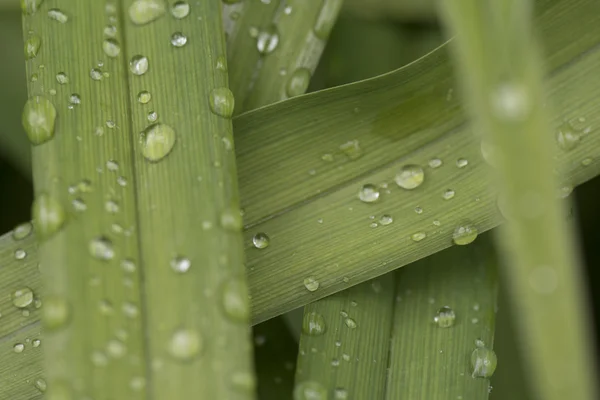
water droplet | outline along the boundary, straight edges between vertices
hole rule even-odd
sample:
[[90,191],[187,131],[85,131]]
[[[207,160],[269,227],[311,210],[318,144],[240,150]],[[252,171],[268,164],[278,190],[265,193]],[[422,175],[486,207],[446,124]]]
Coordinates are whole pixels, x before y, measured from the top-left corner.
[[391,215],[385,214],[380,217],[379,222],[380,225],[385,226],[390,224],[393,223],[393,218]]
[[256,234],[255,234],[252,240],[254,245],[257,249],[263,249],[269,246],[270,240],[270,238],[264,233],[260,232]]
[[395,177],[395,181],[397,185],[404,189],[410,190],[414,189],[418,187],[423,183],[424,179],[424,171],[420,166],[416,165],[406,165],[397,173]]
[[354,319],[350,318],[346,318],[345,321],[344,320],[346,326],[351,329],[356,329],[357,325],[357,324]]
[[172,34],[171,39],[171,44],[175,47],[182,47],[186,45],[187,43],[187,38],[183,33],[179,32],[176,32]]
[[127,350],[127,348],[124,343],[119,340],[115,339],[112,339],[107,342],[106,350],[109,356],[113,357],[114,358],[121,358],[126,354]]
[[453,234],[453,242],[457,245],[466,245],[471,243],[477,238],[478,234],[478,229],[473,225],[469,223],[459,225],[454,231]]
[[311,74],[310,70],[306,68],[298,68],[289,76],[288,81],[286,87],[286,92],[289,97],[294,97],[305,93],[307,89],[310,82]]
[[463,158],[459,158],[456,162],[456,166],[459,168],[463,168],[467,166],[468,164],[468,160]]
[[147,91],[140,91],[138,94],[138,102],[142,104],[146,104],[150,101],[152,97],[150,93]]
[[130,70],[134,75],[136,75],[140,76],[146,73],[149,67],[149,61],[147,57],[141,55],[137,55],[132,57],[129,64]]
[[42,41],[40,36],[36,34],[31,34],[26,40],[24,48],[24,52],[26,60],[32,59],[36,57],[38,53],[41,46]]
[[117,202],[113,200],[107,200],[105,203],[105,209],[108,213],[113,214],[114,214],[118,213],[120,208]]
[[492,110],[497,118],[508,121],[520,121],[527,117],[530,111],[531,107],[526,87],[509,82],[498,86],[492,94],[491,102]]
[[419,215],[423,213],[423,211],[422,207],[418,206],[414,208],[414,210],[416,214],[420,214]]
[[90,75],[91,79],[95,81],[99,81],[102,80],[103,76],[101,71],[98,69],[93,68],[93,69],[90,70]]
[[455,322],[456,316],[454,311],[450,307],[444,306],[438,310],[434,318],[434,322],[441,328],[447,328],[453,326]]
[[78,105],[81,103],[81,99],[79,95],[75,93],[69,96],[69,103],[72,105]]
[[172,5],[171,9],[171,13],[174,18],[178,19],[182,19],[188,16],[190,12],[190,6],[187,2],[183,1],[177,1]]
[[39,9],[41,4],[42,4],[43,0],[21,0],[21,4],[22,12],[27,15],[29,15],[33,14]]
[[22,240],[26,238],[32,233],[33,227],[31,223],[30,222],[27,222],[20,224],[15,227],[12,233],[13,240],[18,241]]
[[103,236],[101,236],[91,240],[88,247],[90,255],[94,258],[98,260],[104,261],[108,261],[113,259],[115,255],[113,245],[111,240]]
[[70,317],[70,307],[67,301],[64,297],[56,295],[49,295],[44,298],[44,306],[42,309],[42,319],[46,330],[56,330],[66,325]]
[[442,197],[444,200],[448,200],[452,199],[455,195],[455,191],[451,189],[447,189],[442,195]]
[[303,318],[302,329],[303,333],[312,336],[316,336],[323,335],[326,330],[326,325],[324,317],[320,314],[316,312],[305,312]]
[[25,349],[25,345],[21,343],[18,343],[13,346],[13,351],[16,353],[22,353],[24,350]]
[[181,329],[174,332],[168,344],[168,352],[176,359],[184,361],[190,361],[202,351],[203,343],[202,337],[194,330],[188,329]]
[[296,384],[293,393],[293,400],[327,400],[327,390],[324,386],[319,383],[315,381],[306,381]]
[[257,48],[260,54],[268,54],[273,52],[277,48],[279,41],[279,35],[276,27],[273,25],[268,29],[259,33],[257,37]]
[[334,400],[345,400],[349,398],[348,396],[348,392],[346,389],[337,387],[339,388],[337,388],[334,389]]
[[144,131],[142,153],[147,160],[153,162],[158,162],[169,154],[173,148],[176,141],[176,135],[174,129],[167,125],[158,123],[150,126]]
[[216,88],[211,91],[209,99],[210,101],[210,107],[213,113],[220,116],[225,118],[229,118],[233,115],[235,103],[234,96],[232,92],[226,87],[222,87],[220,88]]
[[339,146],[340,151],[341,151],[351,160],[355,160],[361,157],[362,155],[362,150],[360,146],[360,144],[358,140],[351,140]]
[[117,34],[117,30],[116,26],[112,25],[107,25],[106,27],[105,25],[103,32],[106,37],[111,38],[115,38]]
[[581,162],[582,166],[588,166],[592,164],[593,160],[594,159],[587,157],[589,158],[584,158]]
[[23,308],[27,307],[32,304],[34,295],[32,290],[28,287],[24,287],[16,290],[12,293],[12,304],[18,308]]
[[359,199],[364,202],[369,203],[375,202],[379,199],[380,193],[378,189],[375,185],[371,184],[367,184],[363,185],[358,194]]
[[472,377],[477,378],[475,377],[490,378],[493,374],[497,365],[497,357],[494,351],[483,346],[477,348],[472,352],[471,357],[471,363],[473,368],[473,372]]
[[559,147],[564,150],[567,151],[574,149],[579,144],[581,137],[579,133],[573,130],[573,129],[568,123],[564,123],[557,132],[556,136],[556,140]]
[[22,260],[26,258],[27,254],[24,249],[16,249],[14,255],[16,260]]
[[119,42],[115,39],[111,38],[108,38],[103,41],[102,47],[105,54],[110,57],[115,58],[120,54],[120,46]]
[[29,99],[25,105],[22,116],[22,123],[25,130],[30,141],[33,145],[38,145],[51,140],[54,136],[55,122],[57,113],[55,107],[47,98],[36,96]]
[[433,169],[439,168],[443,163],[441,159],[437,158],[432,158],[428,163],[429,167]]
[[191,262],[188,258],[180,256],[176,256],[178,257],[173,258],[170,263],[171,267],[175,272],[180,273],[184,273],[188,271],[191,266]]
[[63,24],[67,22],[68,22],[68,16],[63,12],[59,9],[55,8],[49,10],[47,15],[50,19],[58,22]]
[[221,55],[222,56],[218,56],[216,62],[216,69],[223,72],[227,72],[228,68],[227,67],[227,62],[226,57]]
[[349,355],[345,353],[343,354],[342,355],[342,359],[345,361],[350,361],[350,355]]
[[411,235],[411,239],[415,242],[419,242],[424,239],[425,239],[427,235],[426,234],[425,232],[418,232]]
[[131,5],[128,10],[129,17],[132,22],[137,25],[143,25],[154,21],[166,13],[166,6],[164,0],[136,0]]
[[35,348],[39,347],[41,344],[41,340],[39,339],[34,339],[32,342],[32,346]]
[[338,367],[340,363],[339,360],[340,359],[334,358],[331,361],[331,366],[336,367]]
[[250,311],[248,299],[248,294],[247,287],[244,281],[236,278],[237,279],[231,279],[225,282],[222,289],[222,294],[221,298],[224,311],[231,319],[244,323],[248,321],[250,315]]
[[158,118],[158,116],[157,112],[153,111],[150,111],[148,114],[147,118],[150,123],[156,122]]
[[63,225],[65,221],[65,213],[63,208],[58,201],[46,194],[40,194],[35,200],[32,206],[32,211],[33,221],[36,227],[36,231],[41,238],[48,238],[59,230]]
[[45,380],[42,378],[37,378],[35,382],[35,386],[39,391],[43,393],[46,392],[47,388],[47,384]]
[[319,282],[314,276],[310,276],[306,278],[305,278],[303,282],[306,289],[312,292],[316,291],[319,287]]

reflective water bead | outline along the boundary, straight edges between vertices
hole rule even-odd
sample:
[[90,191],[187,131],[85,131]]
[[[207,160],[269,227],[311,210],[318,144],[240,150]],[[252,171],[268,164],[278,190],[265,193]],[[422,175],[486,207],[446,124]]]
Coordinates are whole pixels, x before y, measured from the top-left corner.
[[326,330],[326,325],[324,317],[320,314],[316,312],[305,312],[303,316],[302,331],[306,334],[312,336],[318,336],[324,334]]
[[27,15],[30,15],[35,13],[40,7],[43,1],[44,0],[21,0],[21,8],[23,13]]
[[339,146],[340,151],[341,151],[351,160],[355,160],[361,157],[363,153],[358,140],[351,140]]
[[471,362],[473,369],[472,377],[476,377],[489,378],[493,375],[497,365],[497,357],[494,351],[482,346],[477,348],[472,352],[471,357]]
[[48,141],[54,137],[55,122],[57,114],[56,107],[47,99],[40,96],[35,96],[27,101],[23,110],[22,119],[22,123],[25,130],[30,141],[33,145],[39,145]]
[[149,67],[149,61],[147,57],[141,55],[137,55],[132,57],[129,64],[130,70],[134,75],[136,75],[140,76],[146,73]]
[[25,250],[21,249],[16,249],[14,255],[16,260],[22,260],[26,258],[27,254]]
[[55,8],[53,8],[48,11],[48,17],[52,20],[56,21],[63,24],[67,22],[68,22],[69,18],[66,14],[59,9]]
[[310,276],[306,278],[305,278],[303,282],[306,289],[312,292],[316,291],[319,287],[319,282],[314,276]]
[[361,187],[361,188],[358,194],[359,199],[364,202],[369,203],[375,202],[379,199],[380,193],[378,189],[375,185],[371,184],[366,184]]
[[180,256],[176,256],[178,257],[174,257],[170,262],[170,265],[173,270],[178,273],[184,273],[188,271],[191,266],[191,262],[188,258]]
[[26,60],[32,59],[36,57],[40,49],[42,40],[40,36],[36,34],[31,34],[25,42],[24,48],[24,52]]
[[423,183],[424,179],[424,171],[420,166],[416,165],[406,165],[395,175],[395,181],[397,185],[404,189],[410,190],[414,189],[418,187]]
[[454,310],[449,307],[445,306],[438,310],[434,318],[434,322],[441,328],[447,328],[453,326],[455,322],[456,316]]
[[267,248],[270,242],[270,239],[267,234],[263,233],[264,232],[260,232],[256,234],[255,234],[252,239],[254,247],[258,249],[262,249]]
[[531,107],[529,96],[527,92],[526,87],[512,82],[508,82],[500,85],[492,92],[491,102],[492,110],[497,118],[508,121],[519,121],[525,118],[529,114]]
[[174,32],[176,33],[173,33],[170,40],[171,44],[175,47],[182,47],[186,45],[187,43],[187,38],[183,33],[179,32]]
[[349,399],[348,391],[346,389],[337,387],[339,388],[337,388],[334,389],[334,400],[344,400]]
[[13,346],[13,351],[16,353],[21,353],[23,352],[25,348],[24,344],[20,343],[18,343]]
[[75,93],[69,96],[69,103],[72,105],[78,105],[82,102],[81,101],[80,95],[79,95]]
[[463,168],[467,166],[468,164],[468,160],[463,158],[459,158],[456,162],[456,166],[459,168]]
[[391,215],[385,214],[380,217],[379,222],[380,225],[385,226],[390,224],[393,223],[393,218]]
[[33,226],[30,222],[26,222],[16,226],[13,231],[12,234],[13,239],[16,241],[22,240],[26,238],[30,235],[33,230]]
[[47,388],[47,384],[45,380],[42,378],[37,378],[35,382],[35,386],[39,391],[43,393],[46,392]]
[[18,289],[13,292],[11,296],[13,305],[18,308],[24,308],[29,306],[33,301],[34,296],[33,292],[30,288],[26,287],[21,287],[23,288]]
[[344,320],[346,326],[351,329],[355,329],[357,326],[357,324],[354,319],[350,318],[346,318],[345,321]]
[[102,72],[99,69],[93,68],[90,71],[90,78],[95,81],[99,81],[102,80],[103,76]]
[[306,68],[298,68],[289,76],[288,81],[286,85],[286,92],[289,97],[294,97],[305,93],[307,89],[310,82],[311,74],[310,70]]
[[88,246],[89,252],[92,257],[98,260],[104,261],[108,261],[113,259],[115,254],[113,245],[111,240],[103,236],[101,236],[91,240]]
[[233,93],[229,89],[225,87],[216,88],[211,91],[209,98],[211,111],[215,114],[225,118],[231,118],[234,111],[235,101]]
[[32,206],[32,213],[33,221],[40,238],[45,238],[49,237],[58,231],[63,225],[65,221],[65,211],[59,202],[45,193],[42,193],[36,197]]
[[455,191],[452,189],[447,189],[447,190],[443,192],[442,197],[444,200],[448,200],[452,199],[455,195]]
[[177,1],[172,5],[171,9],[171,13],[174,18],[178,19],[182,19],[188,16],[190,12],[190,6],[187,2],[183,1]]
[[443,164],[442,160],[438,158],[432,158],[428,163],[428,166],[429,164],[430,168],[435,169],[439,167]]
[[131,21],[137,25],[143,25],[154,21],[166,13],[166,5],[164,0],[136,0],[129,6],[128,13]]
[[294,389],[293,396],[293,400],[327,400],[328,396],[327,393],[327,389],[321,384],[315,381],[305,381],[296,384]]
[[572,150],[574,148],[579,144],[581,137],[579,133],[573,130],[573,129],[568,123],[564,123],[558,130],[556,135],[556,139],[558,146],[562,149],[566,151]]
[[473,225],[469,223],[465,223],[460,225],[454,230],[453,235],[453,242],[458,245],[466,245],[471,243],[477,238],[478,234],[478,229]]
[[278,45],[279,41],[279,34],[276,27],[274,25],[268,29],[259,33],[257,37],[257,48],[260,54],[268,54],[274,51]]
[[32,346],[35,348],[39,347],[41,344],[41,340],[39,339],[34,339],[32,342]]
[[155,162],[159,161],[168,155],[173,148],[176,141],[176,135],[174,129],[167,125],[158,123],[150,126],[145,130],[143,135],[142,154],[148,161]]
[[150,101],[152,97],[150,93],[147,91],[142,91],[138,93],[138,102],[142,104],[146,104]]
[[180,329],[173,333],[168,344],[168,352],[176,359],[184,361],[190,361],[202,351],[203,345],[202,337],[194,330],[188,329]]
[[418,232],[411,235],[411,239],[415,242],[418,242],[426,238],[426,236],[427,236],[425,232]]
[[109,38],[104,40],[102,45],[104,53],[108,56],[114,58],[116,58],[120,53],[120,45],[118,41],[117,40],[112,38]]

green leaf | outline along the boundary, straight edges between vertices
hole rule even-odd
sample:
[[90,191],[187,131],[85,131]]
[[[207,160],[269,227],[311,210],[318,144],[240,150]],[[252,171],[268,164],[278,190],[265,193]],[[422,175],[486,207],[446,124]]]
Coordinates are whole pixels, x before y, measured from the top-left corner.
[[[44,41],[36,56],[27,61],[28,77],[30,99],[23,118],[30,138],[34,138],[33,165],[36,200],[33,209],[45,282],[44,313],[45,333],[44,338],[49,394],[56,397],[72,395],[99,398],[186,398],[202,391],[215,398],[252,399],[254,382],[247,324],[249,315],[245,281],[240,212],[230,119],[234,103],[227,85],[225,47],[221,27],[221,3],[216,0],[194,3],[188,16],[174,15],[164,0],[128,0],[110,4],[64,0],[60,2],[44,1],[38,11],[23,17],[26,41],[38,34]],[[56,110],[56,122],[50,117]]]
[[476,128],[494,149],[494,163],[503,211],[509,221],[499,231],[499,241],[505,254],[505,266],[512,300],[519,312],[515,313],[522,350],[525,354],[526,370],[537,397],[550,400],[567,398],[596,399],[598,394],[594,354],[588,350],[592,335],[580,271],[579,258],[575,249],[573,229],[565,218],[567,206],[558,200],[555,154],[564,159],[580,145],[590,152],[587,128],[579,129],[565,120],[555,138],[549,137],[548,109],[564,106],[552,98],[547,106],[541,73],[543,66],[530,24],[531,3],[519,0],[507,0],[488,4],[472,0],[445,2],[443,8],[447,24],[457,35],[454,49],[459,70],[463,76],[468,109]]

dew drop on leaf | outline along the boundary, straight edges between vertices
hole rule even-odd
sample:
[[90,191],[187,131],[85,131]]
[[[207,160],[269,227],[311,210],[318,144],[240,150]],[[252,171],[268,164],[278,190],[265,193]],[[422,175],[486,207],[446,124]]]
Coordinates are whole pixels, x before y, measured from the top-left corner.
[[216,88],[211,91],[209,98],[211,111],[215,114],[225,118],[231,118],[234,111],[235,101],[233,93],[229,89],[225,87]]
[[361,157],[363,153],[358,140],[351,140],[339,146],[340,151],[341,151],[351,160],[355,160]]
[[178,19],[182,19],[188,16],[190,12],[190,6],[187,2],[183,1],[177,1],[172,5],[171,9],[171,13],[174,18]]
[[294,389],[293,396],[293,400],[327,400],[327,389],[321,384],[315,381],[304,381],[296,384]]
[[203,340],[199,333],[191,329],[181,329],[174,332],[171,337],[167,346],[169,354],[176,359],[183,361],[189,361],[199,355],[203,347]]
[[142,55],[137,55],[132,57],[129,64],[130,70],[134,75],[140,76],[146,73],[149,67],[149,62],[148,58]]
[[113,244],[111,240],[103,236],[101,236],[91,240],[88,247],[90,255],[95,259],[103,261],[108,261],[113,259],[115,254]]
[[23,287],[18,289],[13,292],[11,296],[13,305],[18,308],[23,308],[27,307],[32,304],[34,295],[32,290],[27,287]]
[[43,0],[21,0],[21,8],[23,13],[27,15],[30,15],[35,13],[40,7],[43,2]]
[[393,224],[393,218],[391,215],[385,214],[381,216],[379,220],[379,224],[383,226],[390,225],[392,222]]
[[581,137],[579,133],[574,130],[568,123],[564,123],[558,130],[556,136],[556,140],[559,147],[564,150],[567,151],[574,149],[579,143]]
[[245,372],[234,372],[231,376],[231,384],[233,389],[239,392],[246,393],[253,393],[256,387],[256,380],[252,374],[248,372],[244,371]]
[[25,345],[21,343],[18,343],[13,346],[13,351],[16,353],[22,353],[24,350],[25,349]]
[[458,245],[466,245],[471,243],[477,238],[478,234],[478,229],[473,225],[469,223],[465,223],[460,225],[454,230],[453,235],[453,242]]
[[312,292],[316,291],[319,287],[319,282],[314,276],[310,276],[306,278],[305,278],[303,282],[306,289]]
[[174,130],[168,125],[159,123],[150,126],[145,130],[143,135],[142,154],[148,161],[157,162],[161,160],[169,154],[173,148],[176,141],[176,135]]
[[172,259],[170,263],[172,270],[178,273],[182,274],[187,272],[191,266],[191,262],[188,258],[180,256],[177,256]]
[[454,310],[449,307],[445,306],[438,310],[433,320],[439,327],[443,328],[447,328],[453,326],[455,321],[456,317]]
[[260,232],[256,234],[255,234],[252,239],[254,247],[258,249],[263,249],[269,246],[270,242],[270,239],[267,234],[263,233],[264,232]]
[[31,34],[25,42],[24,48],[24,52],[26,60],[34,59],[37,55],[41,46],[42,41],[40,36],[36,34]]
[[32,212],[33,222],[36,228],[36,232],[39,234],[40,238],[48,238],[59,230],[65,222],[65,211],[58,201],[46,194],[43,193],[38,195],[32,206]]
[[172,34],[170,41],[173,47],[182,47],[186,45],[187,43],[187,36],[180,32],[176,32]]
[[25,250],[21,249],[16,249],[14,255],[16,260],[22,260],[26,258],[27,254]]
[[371,184],[364,184],[359,191],[358,196],[360,200],[366,203],[370,203],[374,202],[378,200],[380,196],[380,193],[378,189],[375,185]]
[[53,104],[46,98],[40,96],[36,96],[29,99],[25,105],[22,116],[22,123],[25,130],[30,141],[33,145],[39,145],[48,141],[54,137],[55,123],[57,112]]
[[314,312],[305,312],[303,316],[302,331],[306,334],[312,336],[316,336],[323,335],[326,330],[326,325],[324,317],[320,313]]
[[435,169],[440,167],[443,163],[441,159],[437,158],[432,158],[434,159],[429,160],[428,164],[430,168]]
[[496,368],[497,364],[497,357],[494,351],[483,346],[475,348],[471,355],[471,362],[473,369],[472,377],[476,378],[479,377],[486,378],[490,378],[493,374]]
[[47,384],[45,380],[42,378],[38,378],[35,382],[35,387],[42,393],[46,392],[47,388]]
[[156,20],[166,13],[166,5],[164,0],[136,0],[129,6],[128,13],[131,21],[137,25],[144,25]]
[[120,53],[121,48],[119,43],[116,39],[110,38],[104,40],[102,46],[104,53],[108,56],[112,58],[116,58]]
[[260,54],[268,54],[273,52],[277,48],[279,41],[279,34],[275,26],[272,26],[266,30],[259,33],[257,37],[257,48]]
[[310,82],[311,74],[310,70],[306,68],[298,68],[289,76],[288,81],[286,85],[286,94],[290,97],[294,97],[305,93],[307,89]]
[[64,12],[59,9],[55,8],[53,8],[48,11],[48,17],[52,20],[56,21],[62,24],[68,22],[69,18]]
[[415,242],[419,242],[424,239],[425,239],[427,235],[426,234],[425,232],[418,232],[411,235],[411,239]]
[[20,224],[15,227],[12,233],[12,236],[15,241],[19,241],[24,239],[28,237],[32,232],[33,231],[33,227],[31,223],[30,222],[27,222]]
[[459,158],[456,162],[456,166],[459,168],[463,168],[467,166],[468,164],[468,160],[464,158]]
[[443,192],[442,197],[444,200],[448,200],[452,199],[455,195],[455,191],[452,189],[447,189],[447,190]]
[[417,165],[412,164],[403,166],[401,170],[396,174],[395,179],[396,184],[402,188],[407,190],[411,190],[417,188],[423,183],[424,179],[424,172],[422,168]]
[[357,328],[357,324],[355,320],[351,318],[346,318],[345,321],[344,320],[346,326],[351,329],[355,329]]
[[150,101],[152,97],[150,93],[147,91],[140,91],[138,94],[138,102],[142,104],[146,104]]

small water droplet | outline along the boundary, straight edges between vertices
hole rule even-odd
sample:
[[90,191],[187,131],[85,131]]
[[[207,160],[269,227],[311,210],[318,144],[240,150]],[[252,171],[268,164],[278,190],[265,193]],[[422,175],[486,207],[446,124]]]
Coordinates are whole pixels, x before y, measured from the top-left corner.
[[22,123],[25,130],[30,141],[33,145],[39,145],[48,141],[54,137],[55,122],[57,113],[55,107],[47,98],[36,96],[29,99],[24,107],[22,117]]
[[468,160],[464,158],[459,158],[456,162],[456,166],[459,168],[463,168],[467,166],[468,164]]
[[103,42],[102,46],[104,53],[108,56],[112,58],[117,58],[120,53],[120,46],[119,42],[115,39],[111,38],[106,38]]
[[149,65],[149,61],[147,57],[141,55],[137,55],[132,57],[129,64],[130,70],[134,75],[140,76],[144,74],[148,71]]
[[417,188],[423,183],[424,179],[424,172],[422,168],[417,165],[412,164],[403,166],[401,170],[396,174],[395,179],[396,184],[402,188],[407,190],[411,190]]
[[178,19],[182,19],[188,16],[190,12],[190,6],[187,2],[183,1],[177,1],[172,5],[171,9],[171,13],[174,18]]
[[186,45],[188,40],[186,36],[182,33],[180,32],[176,32],[172,34],[170,41],[173,47],[182,47]]
[[350,361],[350,355],[345,353],[343,354],[342,355],[342,359],[345,361]]
[[105,203],[105,209],[108,213],[113,214],[114,214],[118,213],[120,208],[118,203],[114,200],[107,200]]
[[70,307],[67,301],[64,297],[56,295],[49,295],[44,298],[44,306],[42,309],[42,319],[45,329],[49,330],[56,330],[65,326],[70,318]]
[[31,34],[26,40],[24,48],[24,52],[26,60],[34,59],[37,55],[41,46],[42,41],[40,36],[36,34]]
[[42,4],[43,0],[21,0],[21,8],[23,13],[27,15],[29,15],[33,14],[39,9],[41,4]]
[[306,278],[305,278],[303,282],[306,289],[312,292],[316,291],[319,287],[319,282],[314,276],[310,276]]
[[366,184],[364,185],[363,185],[358,194],[359,199],[364,202],[367,203],[371,203],[376,201],[379,199],[380,193],[378,189],[375,185],[371,184]]
[[354,319],[350,318],[346,318],[345,321],[344,320],[346,326],[351,329],[356,329],[357,325],[357,324]]
[[248,294],[247,287],[244,281],[240,279],[230,279],[223,284],[221,297],[223,308],[227,316],[228,316],[233,320],[244,323],[248,321],[250,314],[250,308],[248,300]]
[[92,80],[97,81],[98,81],[102,80],[103,76],[101,71],[98,69],[94,68],[90,70],[90,76]]
[[567,151],[574,149],[580,143],[581,135],[572,128],[568,123],[564,123],[558,130],[556,136],[556,140],[559,147],[564,150]]
[[111,240],[103,236],[101,236],[91,240],[88,247],[90,255],[94,258],[98,260],[104,261],[108,261],[113,259],[115,254],[112,242]]
[[103,32],[106,37],[111,38],[115,38],[117,34],[117,30],[116,26],[112,25],[107,25],[106,27],[105,25]]
[[260,232],[254,235],[252,240],[254,245],[257,249],[263,249],[269,246],[270,240],[270,239],[267,234]]
[[27,307],[32,304],[34,295],[32,290],[28,287],[24,287],[16,290],[12,293],[12,304],[18,308],[23,308]]
[[469,223],[465,223],[460,225],[454,230],[453,235],[453,242],[457,245],[466,245],[471,243],[477,238],[478,234],[478,229],[473,225]]
[[294,400],[327,400],[327,389],[321,384],[315,381],[305,381],[296,384],[294,389],[293,396]]
[[449,307],[445,306],[438,310],[434,318],[434,322],[441,328],[447,328],[453,326],[455,322],[456,316],[454,310]]
[[229,89],[225,87],[216,88],[211,91],[209,98],[211,111],[215,114],[225,118],[229,118],[233,115],[235,103],[234,95]]
[[244,372],[236,372],[232,374],[231,379],[231,384],[234,390],[245,393],[254,393],[256,386],[256,380],[252,374],[248,372],[242,371]]
[[150,123],[156,122],[158,118],[158,116],[157,112],[153,111],[150,111],[148,114],[147,118]]
[[338,367],[340,363],[339,360],[340,359],[334,358],[331,361],[331,366],[336,367]]
[[37,378],[35,382],[35,386],[39,391],[43,393],[46,392],[47,388],[47,384],[45,380],[42,378]]
[[418,232],[411,235],[411,239],[415,242],[419,242],[424,239],[425,239],[427,235],[426,234],[425,232]]
[[29,222],[25,222],[25,223],[20,224],[15,227],[12,233],[12,236],[13,240],[18,241],[22,240],[26,238],[32,233],[33,229],[33,225]]
[[587,157],[589,158],[584,158],[581,162],[582,166],[588,166],[592,164],[593,160],[594,159]]
[[437,158],[432,158],[428,163],[429,167],[433,169],[439,168],[443,163],[441,159]]
[[166,13],[166,6],[164,0],[136,0],[129,6],[128,13],[131,21],[137,25],[143,25],[154,21]]
[[360,146],[360,144],[358,140],[351,140],[339,146],[340,151],[341,151],[351,160],[355,160],[361,157],[362,155],[362,150]]
[[483,346],[477,348],[472,352],[471,357],[471,362],[473,369],[472,375],[474,378],[479,377],[486,378],[490,378],[493,374],[496,368],[497,364],[497,357],[494,351]]
[[277,48],[279,41],[279,34],[276,27],[273,25],[268,29],[259,33],[257,37],[257,48],[260,54],[268,54],[273,52]]
[[447,189],[447,190],[443,192],[442,197],[444,200],[448,200],[452,199],[455,195],[455,191],[452,189]]
[[392,222],[393,224],[393,218],[391,215],[385,214],[381,216],[379,220],[379,224],[383,226],[390,225]]
[[56,21],[63,24],[67,22],[68,22],[69,18],[66,14],[59,9],[55,8],[53,8],[48,11],[48,17],[52,20]]
[[24,350],[25,349],[25,345],[21,343],[18,343],[13,346],[13,351],[16,353],[22,353]]
[[289,97],[294,97],[305,93],[307,89],[310,82],[311,74],[310,70],[306,68],[298,68],[289,76],[288,81],[286,87],[286,92]]
[[323,335],[326,330],[326,325],[324,317],[320,314],[316,312],[305,312],[303,318],[302,329],[303,333],[312,336],[316,336]]
[[38,195],[32,206],[32,214],[37,233],[39,234],[40,238],[48,238],[59,230],[63,225],[65,221],[65,213],[63,208],[58,201],[46,194],[43,193]]
[[41,344],[41,340],[39,339],[34,339],[32,342],[32,346],[35,348],[39,347]]
[[414,208],[414,210],[416,214],[422,214],[423,212],[423,211],[422,207],[418,206]]
[[150,93],[147,91],[140,91],[138,94],[138,102],[142,104],[146,104],[150,101],[152,97]]
[[227,72],[228,68],[227,67],[227,62],[226,57],[221,55],[222,56],[218,56],[216,62],[216,69],[223,72]]
[[191,262],[188,258],[180,256],[176,256],[178,257],[174,257],[170,262],[170,265],[173,270],[178,273],[184,273],[188,271],[191,266]]
[[145,130],[143,135],[142,154],[148,161],[157,162],[161,160],[169,154],[173,148],[176,141],[176,135],[174,129],[167,125],[158,123],[150,126]]
[[69,103],[74,106],[77,105],[78,105],[82,102],[81,101],[80,95],[79,95],[75,93],[69,96]]
[[190,361],[202,351],[203,345],[202,337],[195,330],[187,329],[180,329],[173,333],[168,344],[168,352],[175,358],[182,361]]
[[26,258],[27,254],[25,250],[21,249],[16,249],[14,255],[16,260],[22,260]]

